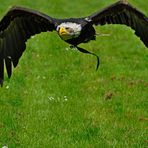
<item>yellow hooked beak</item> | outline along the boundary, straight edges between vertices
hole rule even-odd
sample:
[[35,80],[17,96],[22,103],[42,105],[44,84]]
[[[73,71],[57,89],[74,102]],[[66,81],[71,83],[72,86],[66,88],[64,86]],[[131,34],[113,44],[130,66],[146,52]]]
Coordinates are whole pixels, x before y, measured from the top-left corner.
[[69,34],[68,33],[64,27],[61,27],[59,30],[59,34],[60,36],[65,35]]

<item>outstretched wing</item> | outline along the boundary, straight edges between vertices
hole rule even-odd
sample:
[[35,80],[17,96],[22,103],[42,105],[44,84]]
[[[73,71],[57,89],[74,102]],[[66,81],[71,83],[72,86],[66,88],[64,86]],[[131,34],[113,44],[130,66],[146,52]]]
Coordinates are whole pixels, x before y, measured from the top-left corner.
[[1,86],[3,84],[4,72],[4,63],[5,63],[8,76],[10,79],[12,72],[12,62],[14,67],[16,67],[20,58],[26,47],[26,46],[25,42],[33,35],[37,34],[41,32],[52,31],[56,29],[56,19],[50,17],[40,12],[28,9],[19,7],[13,7],[3,18],[0,23],[0,82]]
[[86,18],[89,19],[93,24],[97,25],[114,24],[123,24],[129,26],[133,29],[135,30],[135,34],[140,37],[141,41],[142,40],[146,47],[148,47],[148,19],[145,15],[135,8],[129,4],[128,3],[126,0],[122,0],[120,1],[115,3],[106,8],[101,11],[95,13],[88,17]]

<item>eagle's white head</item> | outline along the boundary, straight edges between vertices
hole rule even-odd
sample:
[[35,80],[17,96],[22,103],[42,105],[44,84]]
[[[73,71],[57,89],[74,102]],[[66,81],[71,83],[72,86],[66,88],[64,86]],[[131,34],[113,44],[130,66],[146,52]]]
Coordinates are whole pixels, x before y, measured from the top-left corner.
[[74,23],[70,22],[66,22],[64,23],[60,23],[62,24],[58,25],[57,30],[58,33],[61,38],[61,39],[66,40],[67,40],[78,37],[79,36],[82,29],[82,28],[81,24]]

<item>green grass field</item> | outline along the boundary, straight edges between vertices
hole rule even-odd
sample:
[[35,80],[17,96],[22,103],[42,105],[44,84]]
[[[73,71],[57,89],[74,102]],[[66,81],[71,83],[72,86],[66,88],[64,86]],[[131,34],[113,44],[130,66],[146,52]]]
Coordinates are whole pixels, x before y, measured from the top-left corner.
[[[57,36],[56,32],[48,33],[42,33],[27,41],[27,48],[21,59],[17,68],[13,70],[13,74],[10,80],[6,77],[3,88],[0,88],[0,147],[7,146],[10,148],[99,148],[144,148],[148,147],[148,50],[140,40],[135,36],[133,31],[127,27],[118,25],[108,25],[100,27],[96,27],[97,32],[112,34],[108,37],[98,37],[97,41],[93,41],[87,44],[82,44],[80,46],[96,53],[100,58],[100,67],[97,72],[95,71],[96,65],[96,58],[90,55],[83,54],[76,50],[72,50],[68,49],[69,45],[64,42]],[[4,0],[0,6],[0,19],[12,5],[18,5],[39,10],[51,16],[61,18],[86,16],[116,1],[114,0],[86,0],[82,1],[78,0],[73,1],[63,0],[38,0],[34,1],[28,0]],[[148,16],[148,7],[147,0],[128,0],[142,11]]]

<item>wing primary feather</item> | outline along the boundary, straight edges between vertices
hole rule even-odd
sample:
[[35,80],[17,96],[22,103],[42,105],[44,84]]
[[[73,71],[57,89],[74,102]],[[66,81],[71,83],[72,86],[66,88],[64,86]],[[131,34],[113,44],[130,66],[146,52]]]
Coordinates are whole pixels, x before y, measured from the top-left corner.
[[21,39],[19,35],[19,31],[20,33],[19,29],[15,23],[14,27],[14,31],[13,31],[16,43],[15,57],[12,58],[20,58],[22,54],[22,51],[20,50],[22,47]]
[[1,46],[0,51],[0,82],[1,88],[3,86],[4,72],[4,63],[3,59],[4,55],[4,49],[3,51],[4,47],[4,43],[3,39],[0,38],[0,48]]
[[[3,40],[0,36],[0,54],[2,53],[3,47]],[[3,55],[1,55],[1,56],[2,56]]]
[[17,46],[18,43],[17,38],[15,32],[15,23],[13,22],[11,29],[11,33],[10,31],[11,35],[11,39],[12,37],[11,43],[12,47],[11,50],[10,54],[11,52],[11,56],[12,60],[15,59],[16,55],[17,57],[17,50],[18,44]]
[[3,55],[3,40],[0,36],[0,82],[1,88],[3,86],[4,72],[4,68]]
[[4,52],[4,58],[8,56],[11,57],[12,53],[11,55],[12,49],[11,50],[12,46],[12,40],[11,33],[7,34],[5,36],[6,39],[7,37],[7,40],[5,39],[4,40],[6,43],[7,48],[6,49]]
[[4,67],[3,54],[3,50],[4,46],[3,39],[0,38],[0,82],[1,88],[3,86],[4,72]]
[[121,24],[125,24],[126,22],[125,18],[124,17],[123,13],[120,13],[121,23]]
[[27,36],[25,31],[23,22],[23,18],[19,17],[18,20],[17,26],[18,25],[20,29],[20,33],[22,37],[24,42],[28,41],[27,40]]
[[[7,56],[7,51],[9,47],[7,43],[8,39],[7,41],[5,37],[3,41],[3,46],[4,50],[2,51],[4,51],[3,62],[2,61],[3,65],[2,68],[3,66],[3,78],[4,76],[4,60],[5,58],[5,63],[7,72],[9,79],[11,76],[11,70],[12,72],[11,63],[11,57]],[[10,35],[8,34],[7,34],[8,36]],[[7,36],[6,35],[6,37],[7,37]],[[9,58],[8,59],[8,57],[9,57]]]
[[12,68],[11,59],[9,58],[5,58],[5,63],[8,76],[10,79],[12,72]]
[[0,82],[1,88],[3,86],[4,74],[4,60],[2,59],[0,59]]
[[18,51],[22,53],[25,49],[26,48],[25,44],[25,40],[22,32],[22,28],[20,26],[21,23],[19,19],[17,19],[16,24],[16,30],[18,31],[16,31],[18,38],[19,47]]
[[31,35],[31,34],[29,30],[27,25],[27,21],[25,17],[23,20],[22,18],[22,23],[23,29],[26,35],[26,39],[29,39]]

